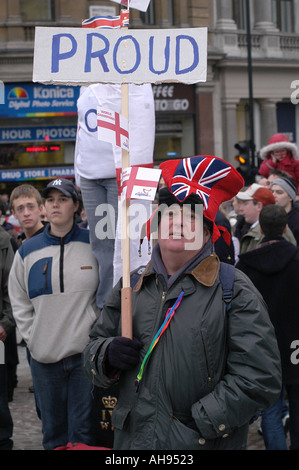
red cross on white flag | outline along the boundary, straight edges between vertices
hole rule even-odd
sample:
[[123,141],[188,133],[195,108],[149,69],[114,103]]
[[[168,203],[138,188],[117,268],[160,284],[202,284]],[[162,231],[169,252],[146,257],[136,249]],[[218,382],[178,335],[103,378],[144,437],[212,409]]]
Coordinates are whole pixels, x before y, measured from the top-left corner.
[[105,141],[129,151],[129,134],[128,130],[129,126],[128,119],[116,112],[105,109],[98,107],[97,112],[97,117],[98,139],[99,140]]
[[154,200],[161,173],[161,170],[157,169],[153,169],[141,167],[129,167],[122,170],[121,181],[121,187],[122,191],[121,195],[122,199],[141,199],[150,201]]

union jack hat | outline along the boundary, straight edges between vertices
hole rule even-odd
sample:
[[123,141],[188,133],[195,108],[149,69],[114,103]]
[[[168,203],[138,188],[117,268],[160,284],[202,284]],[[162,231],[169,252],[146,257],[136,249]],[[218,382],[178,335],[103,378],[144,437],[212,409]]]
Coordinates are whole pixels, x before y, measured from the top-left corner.
[[[182,204],[187,203],[190,199],[191,194],[193,200],[197,198],[198,203],[203,204],[203,215],[213,226],[212,242],[214,243],[221,235],[222,231],[225,240],[229,243],[228,232],[222,227],[215,225],[215,218],[220,205],[225,201],[232,199],[240,190],[244,185],[244,180],[238,171],[227,162],[220,158],[212,156],[203,155],[185,158],[181,160],[169,160],[160,164],[159,168],[162,170],[162,176],[168,189],[171,200],[175,199],[177,203]],[[150,230],[150,226],[145,226],[140,234],[149,238]],[[165,195],[164,191],[163,203]],[[149,225],[152,222],[148,221]]]

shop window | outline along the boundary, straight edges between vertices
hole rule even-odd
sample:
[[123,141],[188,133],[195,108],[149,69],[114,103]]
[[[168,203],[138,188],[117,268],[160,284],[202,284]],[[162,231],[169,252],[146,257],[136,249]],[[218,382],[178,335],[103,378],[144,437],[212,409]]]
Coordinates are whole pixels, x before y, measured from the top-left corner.
[[39,20],[50,21],[55,20],[54,0],[20,0],[20,8],[22,19],[25,21],[41,21]]
[[294,32],[293,11],[293,0],[272,0],[272,20],[275,26],[282,32],[287,32],[291,33]]

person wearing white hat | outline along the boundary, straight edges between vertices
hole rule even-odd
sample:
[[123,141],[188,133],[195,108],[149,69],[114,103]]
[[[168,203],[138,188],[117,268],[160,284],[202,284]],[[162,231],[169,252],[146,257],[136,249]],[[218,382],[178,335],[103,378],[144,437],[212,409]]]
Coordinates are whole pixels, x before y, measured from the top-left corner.
[[[254,183],[247,190],[239,192],[236,196],[239,202],[240,212],[244,217],[246,222],[251,224],[248,232],[243,235],[240,241],[240,254],[256,248],[261,243],[262,237],[259,226],[259,215],[264,206],[275,204],[275,199],[271,191],[264,186]],[[287,240],[296,245],[296,240],[289,228],[284,236]]]

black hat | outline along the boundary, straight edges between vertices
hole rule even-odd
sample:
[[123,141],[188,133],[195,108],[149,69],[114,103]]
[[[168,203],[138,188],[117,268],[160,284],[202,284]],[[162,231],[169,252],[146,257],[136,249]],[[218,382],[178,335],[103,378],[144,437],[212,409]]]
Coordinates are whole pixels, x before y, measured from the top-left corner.
[[47,197],[49,193],[52,189],[56,189],[63,193],[66,196],[72,198],[74,202],[78,201],[79,199],[79,195],[74,184],[73,184],[71,180],[63,178],[59,178],[52,181],[43,189],[41,193],[42,197],[47,198]]

